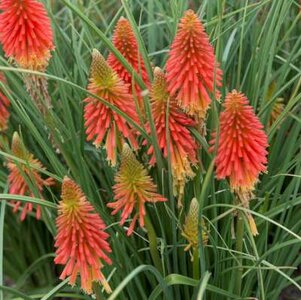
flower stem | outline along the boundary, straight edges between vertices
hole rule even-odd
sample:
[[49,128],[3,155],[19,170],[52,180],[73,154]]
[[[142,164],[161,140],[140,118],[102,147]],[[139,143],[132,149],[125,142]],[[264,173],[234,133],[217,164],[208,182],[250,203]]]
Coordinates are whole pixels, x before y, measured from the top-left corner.
[[93,291],[95,295],[96,299],[97,300],[101,300],[103,299],[102,294],[100,291],[100,284],[95,282],[93,282]]
[[197,280],[199,280],[200,276],[199,261],[199,250],[196,246],[194,249],[193,247],[193,278]]
[[[239,211],[238,214],[237,220],[236,237],[236,251],[241,252],[242,252],[243,248],[243,243],[244,227],[243,212]],[[234,291],[236,295],[240,296],[241,295],[242,275],[243,271],[242,262],[242,256],[240,253],[236,255],[238,255],[238,259],[239,267],[236,273],[235,287]]]
[[147,215],[145,218],[145,228],[147,229],[148,239],[149,239],[150,253],[155,266],[158,270],[159,272],[163,274],[163,271],[160,257],[158,252],[157,245],[157,236],[151,221]]

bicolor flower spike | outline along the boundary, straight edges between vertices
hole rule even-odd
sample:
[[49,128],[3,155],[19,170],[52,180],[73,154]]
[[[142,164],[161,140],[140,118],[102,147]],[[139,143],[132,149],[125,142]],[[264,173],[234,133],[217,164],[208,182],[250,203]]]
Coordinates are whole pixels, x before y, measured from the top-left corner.
[[115,215],[117,212],[122,210],[120,225],[123,225],[130,216],[134,212],[133,218],[127,231],[127,235],[131,235],[134,229],[137,220],[139,219],[139,223],[141,227],[144,227],[144,219],[146,214],[145,203],[148,202],[152,202],[152,203],[165,201],[168,200],[156,192],[156,186],[153,182],[152,178],[148,175],[146,170],[140,162],[136,158],[134,154],[128,145],[124,143],[121,159],[121,166],[115,178],[116,183],[113,188],[115,197],[114,198],[115,201],[107,204],[107,206],[113,209],[112,215]]
[[[128,20],[123,17],[121,17],[117,23],[114,31],[113,38],[113,43],[114,45],[124,57],[133,68],[135,72],[141,76],[145,84],[148,85],[149,83],[148,75],[146,71],[143,59],[140,53],[137,41],[132,28]],[[113,53],[110,53],[108,57],[108,62],[110,66],[114,69],[122,80],[127,84],[129,88],[129,92],[132,93],[134,88],[134,94],[136,94],[139,101],[140,107],[143,108],[141,93],[141,90],[138,84],[132,85],[133,81],[132,74],[128,72],[118,59],[117,59]]]
[[41,71],[44,71],[51,56],[51,51],[54,50],[53,35],[50,20],[43,4],[36,0],[2,0],[0,3],[0,9],[2,12],[0,15],[0,42],[2,43],[4,52],[7,57],[11,58],[22,68]]
[[[185,182],[195,176],[191,166],[197,162],[197,143],[189,131],[189,127],[195,127],[196,123],[192,118],[179,109],[176,99],[170,96],[167,90],[167,85],[165,75],[163,71],[160,68],[156,67],[154,71],[154,79],[151,91],[151,98],[152,112],[160,148],[163,152],[164,157],[168,157],[168,150],[170,150],[171,168],[172,169],[173,181],[174,195],[178,197],[178,202],[181,206],[181,199],[184,193]],[[151,165],[154,165],[156,160],[153,146],[151,145],[147,153],[152,155],[150,162]],[[169,143],[167,139],[167,128],[169,131]],[[166,118],[168,112],[168,121]]]
[[[214,93],[215,85],[217,87],[221,86],[222,74],[218,64],[215,59],[213,47],[210,44],[209,39],[205,31],[201,22],[192,10],[187,10],[180,22],[176,36],[171,46],[169,56],[166,65],[168,89],[171,95],[176,97],[179,104],[187,113],[200,119],[204,119],[208,108],[211,102],[210,93]],[[219,98],[219,94],[217,90],[214,97]]]
[[[10,105],[9,99],[3,94],[0,86],[0,132],[5,131],[7,128],[7,123],[10,115],[8,109]],[[0,72],[0,81],[2,84],[6,84],[6,81],[4,76],[3,73]]]
[[[222,179],[229,178],[230,186],[233,191],[237,194],[245,207],[247,208],[260,173],[266,171],[268,141],[262,125],[257,117],[244,94],[238,92],[234,90],[227,95],[223,105],[225,109],[220,116],[220,134],[218,138],[217,155],[215,162],[216,168],[216,175],[217,179]],[[212,151],[217,139],[214,134],[214,139],[210,142],[213,146],[211,149]],[[253,233],[256,234],[256,227],[254,222],[253,227]]]
[[[43,188],[48,187],[54,184],[54,180],[51,178],[43,179],[37,169],[41,169],[45,170],[40,161],[33,156],[25,147],[17,132],[15,132],[13,136],[11,148],[12,155],[19,159],[24,160],[25,162],[18,162],[10,159],[8,163],[9,175],[8,179],[9,183],[9,194],[35,197],[34,193],[31,189],[31,186],[35,187],[38,194],[42,197]],[[21,213],[20,218],[22,222],[25,219],[28,213],[33,211],[34,207],[34,204],[28,202],[24,203],[20,201],[11,201],[14,205],[14,212],[17,212],[20,207]],[[41,214],[41,209],[40,205],[35,205],[36,213],[36,218],[40,220]]]
[[[121,147],[126,138],[136,150],[138,146],[132,126],[123,117],[119,115],[110,108],[97,99],[90,96],[84,100],[86,102],[84,116],[86,129],[87,139],[89,141],[94,139],[94,146],[99,147],[105,138],[105,146],[108,159],[114,167],[116,163],[118,147]],[[131,95],[129,94],[127,85],[119,78],[117,74],[107,63],[101,54],[94,48],[92,56],[91,74],[90,83],[88,87],[89,92],[96,95],[105,100],[119,109],[136,122],[139,122],[137,113],[136,113],[134,101]]]
[[111,265],[111,260],[106,253],[111,253],[111,249],[107,239],[109,235],[104,231],[106,226],[99,214],[95,212],[93,207],[88,201],[78,185],[66,176],[63,181],[61,199],[59,206],[58,216],[56,221],[57,227],[57,235],[55,239],[56,254],[55,263],[60,264],[65,266],[60,277],[63,281],[66,277],[70,276],[69,284],[74,286],[78,275],[80,275],[81,281],[81,288],[88,294],[92,294],[92,282],[101,282],[106,291],[110,294],[111,290],[109,285],[101,271],[104,265],[103,262]]

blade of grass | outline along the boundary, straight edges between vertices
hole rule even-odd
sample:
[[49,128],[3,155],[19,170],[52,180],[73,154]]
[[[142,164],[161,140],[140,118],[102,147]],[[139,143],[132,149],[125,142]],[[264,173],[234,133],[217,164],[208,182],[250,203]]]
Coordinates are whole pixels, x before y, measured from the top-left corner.
[[0,199],[12,200],[26,202],[32,203],[34,204],[38,204],[42,206],[54,209],[57,209],[57,205],[51,202],[45,200],[27,196],[16,195],[10,194],[1,194],[0,192]]

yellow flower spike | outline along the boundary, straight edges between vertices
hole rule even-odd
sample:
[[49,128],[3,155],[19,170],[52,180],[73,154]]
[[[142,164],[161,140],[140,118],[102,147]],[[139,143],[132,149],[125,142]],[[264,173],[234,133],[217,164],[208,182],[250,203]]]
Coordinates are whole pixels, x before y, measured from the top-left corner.
[[[281,114],[283,112],[284,108],[283,98],[278,97],[274,103],[271,110],[268,123],[268,124],[269,129]],[[267,94],[265,98],[266,102],[270,101],[276,89],[276,83],[274,80],[269,86]]]
[[188,213],[185,220],[182,231],[182,236],[186,238],[189,244],[185,247],[184,251],[188,251],[191,248],[195,249],[198,247],[199,243],[199,230],[200,224],[200,222],[202,227],[203,228],[202,233],[202,240],[203,244],[207,244],[208,240],[208,236],[207,231],[204,220],[202,218],[201,223],[199,218],[199,204],[196,198],[193,198],[190,204],[189,212]]
[[14,132],[12,140],[11,149],[13,155],[23,160],[29,160],[29,159],[34,156],[30,154],[25,147],[22,140],[17,132]]
[[93,49],[92,54],[91,73],[91,77],[96,83],[97,84],[103,88],[101,89],[106,89],[110,90],[107,92],[111,92],[114,91],[109,89],[112,89],[117,84],[119,80],[116,72],[114,72],[112,68],[108,65],[106,61],[102,55],[97,49]]

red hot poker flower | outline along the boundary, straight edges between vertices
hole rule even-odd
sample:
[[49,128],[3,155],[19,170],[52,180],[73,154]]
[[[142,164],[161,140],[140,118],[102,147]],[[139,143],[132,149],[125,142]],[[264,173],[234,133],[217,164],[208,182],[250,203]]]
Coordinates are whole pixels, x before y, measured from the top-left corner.
[[[8,108],[10,104],[10,103],[8,99],[1,91],[1,86],[0,88],[0,132],[3,131],[5,131],[7,128],[7,122],[9,117],[9,113]],[[0,74],[0,83],[1,81],[4,85],[6,82],[4,75],[1,72]]]
[[[84,100],[86,104],[84,116],[86,129],[87,139],[89,141],[95,138],[94,146],[99,147],[106,135],[105,149],[106,148],[108,159],[114,167],[116,163],[117,155],[117,147],[123,144],[125,137],[131,143],[134,148],[138,147],[131,125],[121,116],[95,98],[89,96],[89,97]],[[113,69],[108,65],[103,57],[98,51],[94,49],[92,56],[91,74],[90,83],[88,87],[88,91],[102,98],[115,106],[128,115],[132,119],[138,123],[138,118],[133,99],[128,92],[127,85],[121,80]]]
[[[241,93],[234,90],[227,95],[224,105],[225,111],[221,113],[220,120],[220,134],[218,144],[218,150],[216,160],[216,174],[218,179],[222,179],[229,177],[232,190],[243,190],[252,191],[260,173],[266,170],[267,156],[266,146],[268,146],[267,137],[263,130],[263,126],[255,114],[252,107],[248,103],[247,98]],[[214,139],[211,144],[215,143]]]
[[[195,13],[191,10],[187,10],[180,22],[176,36],[171,46],[169,57],[166,64],[168,89],[171,95],[176,97],[181,107],[189,114],[203,119],[211,101],[208,93],[214,92],[214,81],[217,87],[221,86],[222,73],[215,59],[213,47],[210,44],[208,36],[205,32],[202,24]],[[218,91],[214,97],[219,97]]]
[[101,282],[107,292],[110,294],[111,290],[109,285],[101,271],[104,261],[111,265],[111,260],[107,255],[111,250],[109,243],[106,241],[109,235],[104,231],[106,225],[88,201],[78,185],[70,179],[65,177],[63,182],[61,200],[59,204],[59,214],[56,221],[58,232],[55,241],[56,252],[55,263],[65,265],[64,269],[60,277],[62,280],[71,275],[69,283],[74,286],[78,273],[81,278],[81,287],[88,294],[92,294],[92,284],[95,280]]
[[[252,192],[254,189],[260,173],[266,170],[268,141],[262,125],[249,104],[248,100],[243,94],[234,90],[227,95],[224,105],[225,110],[220,114],[220,134],[217,147],[217,156],[215,161],[216,169],[216,175],[217,179],[229,178],[230,186],[234,192],[236,192],[243,204],[248,208],[248,203],[252,196]],[[215,145],[216,137],[209,143]],[[256,233],[255,227],[253,232]]]
[[154,203],[160,201],[164,201],[168,200],[156,193],[156,186],[153,182],[150,176],[148,176],[146,171],[143,166],[136,158],[132,151],[126,143],[123,148],[121,160],[121,166],[115,178],[116,183],[113,188],[115,196],[114,198],[115,202],[112,202],[106,205],[113,209],[112,216],[122,209],[120,225],[123,225],[128,217],[129,217],[135,209],[135,213],[126,235],[131,235],[134,229],[138,217],[141,228],[144,226],[144,219],[146,214],[145,205],[146,202],[150,202]]
[[3,45],[3,49],[7,57],[13,58],[19,66],[23,68],[44,71],[51,56],[50,51],[54,49],[53,40],[53,36],[50,22],[43,4],[35,0],[2,0],[0,4],[0,9],[3,11],[0,16],[0,41]]
[[[171,158],[171,166],[173,178],[174,191],[174,195],[178,197],[178,202],[181,206],[181,199],[184,193],[185,184],[188,179],[194,177],[194,173],[191,166],[197,162],[197,145],[188,128],[196,126],[196,122],[182,111],[178,107],[175,98],[169,96],[166,82],[165,75],[160,68],[156,67],[154,73],[154,80],[151,91],[151,99],[152,111],[160,148],[162,149],[164,157],[168,157],[168,149],[167,134],[166,130],[168,125],[170,139],[169,143]],[[152,166],[155,162],[154,147],[151,145],[147,153],[152,155],[150,162]],[[166,119],[167,111],[168,109],[168,122]]]
[[[128,20],[123,17],[121,17],[117,23],[114,31],[113,38],[113,43],[115,47],[119,50],[124,57],[137,73],[140,74],[145,84],[148,85],[149,81],[148,77],[142,57],[139,52],[139,49],[137,41],[131,26]],[[119,76],[124,82],[128,84],[129,88],[129,92],[132,93],[132,74],[129,73],[120,62],[114,55],[113,53],[109,53],[108,62],[111,67],[116,71]],[[134,88],[140,102],[139,104],[143,106],[141,102],[142,100],[141,94],[141,90],[138,84],[134,84]]]
[[[8,179],[9,181],[9,194],[22,195],[34,197],[34,194],[31,190],[28,182],[31,182],[32,185],[37,187],[37,190],[41,195],[45,186],[50,186],[54,184],[54,180],[51,178],[43,179],[39,172],[36,168],[41,169],[45,169],[39,160],[34,158],[32,154],[28,152],[19,136],[16,131],[13,136],[12,145],[11,147],[12,155],[27,162],[26,164],[19,162],[15,162],[11,159],[8,163],[9,175]],[[32,203],[25,202],[23,205],[21,201],[11,201],[14,205],[14,212],[17,212],[19,208],[23,206],[20,218],[22,222],[25,219],[28,212],[32,212],[34,207]],[[36,218],[40,220],[41,214],[41,209],[38,204],[36,207]]]

